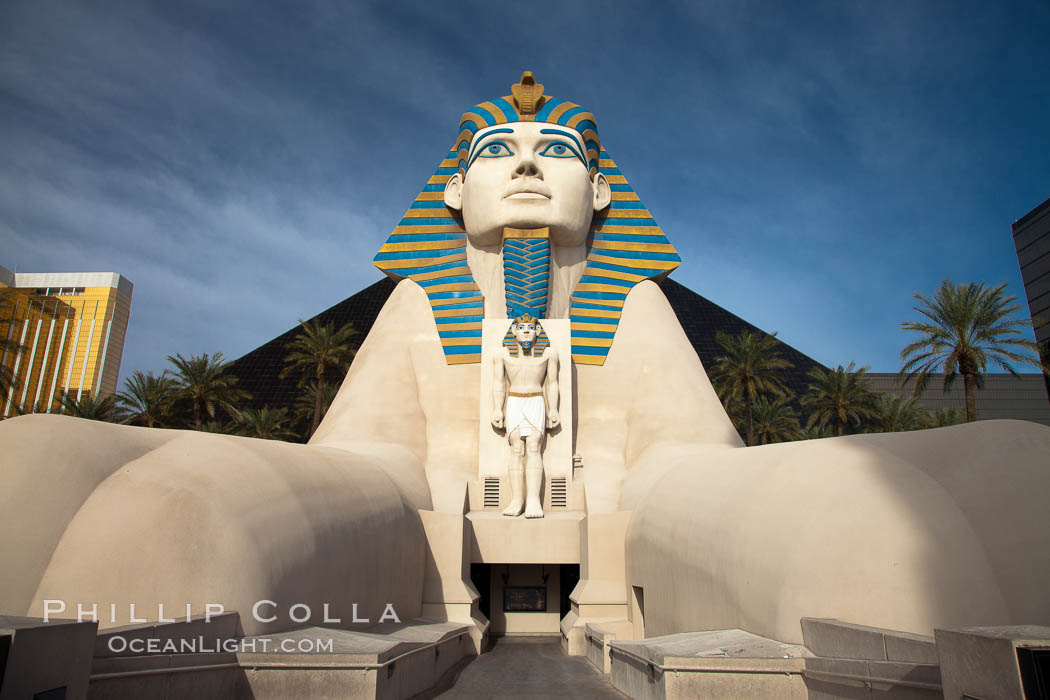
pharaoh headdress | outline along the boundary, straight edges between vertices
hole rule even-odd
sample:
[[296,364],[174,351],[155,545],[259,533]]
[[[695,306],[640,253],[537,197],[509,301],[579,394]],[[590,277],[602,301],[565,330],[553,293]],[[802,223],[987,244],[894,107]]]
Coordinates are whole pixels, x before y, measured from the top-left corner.
[[[467,154],[473,134],[480,128],[519,121],[539,121],[576,129],[585,143],[591,176],[600,171],[607,177],[613,194],[610,207],[594,215],[589,232],[587,262],[582,278],[571,294],[570,312],[573,360],[580,364],[602,365],[612,344],[627,294],[636,283],[664,276],[679,266],[681,259],[606,151],[602,148],[594,116],[574,103],[543,95],[543,89],[527,71],[510,95],[480,104],[463,114],[458,139],[374,259],[374,264],[396,281],[407,276],[425,289],[432,307],[439,336],[449,365],[480,362],[484,302],[466,262],[466,233],[459,213],[446,207],[443,201],[444,186],[453,174],[465,171]],[[506,259],[520,258],[521,272],[511,272],[509,262],[506,281],[509,317],[536,308],[535,297],[542,296],[546,305],[546,276],[532,269],[532,261],[545,253],[546,238],[537,242],[524,231],[523,240],[532,242],[505,249]]]
[[533,323],[536,327],[536,338],[533,344],[532,352],[534,356],[540,357],[550,344],[550,340],[542,326],[540,320],[526,313],[518,316],[513,319],[509,325],[503,340],[503,345],[510,353],[514,357],[518,357],[518,343],[513,333],[514,326],[520,323]]

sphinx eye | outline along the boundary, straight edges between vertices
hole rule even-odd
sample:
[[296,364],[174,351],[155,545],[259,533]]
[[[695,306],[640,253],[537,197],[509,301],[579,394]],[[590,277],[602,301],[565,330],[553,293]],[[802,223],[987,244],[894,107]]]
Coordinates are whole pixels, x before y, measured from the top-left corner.
[[477,157],[490,158],[494,158],[510,156],[514,155],[514,154],[505,143],[498,141],[487,144],[482,148]]
[[538,155],[557,158],[566,158],[579,157],[579,154],[567,143],[560,141],[554,141],[546,146]]

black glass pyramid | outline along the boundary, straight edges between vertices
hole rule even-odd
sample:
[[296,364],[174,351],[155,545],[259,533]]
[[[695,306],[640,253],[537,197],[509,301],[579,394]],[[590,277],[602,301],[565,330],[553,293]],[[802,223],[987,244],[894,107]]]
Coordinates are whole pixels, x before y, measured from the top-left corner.
[[[714,337],[719,330],[733,336],[745,331],[765,333],[758,328],[671,279],[665,279],[660,286],[704,366],[710,368],[724,352]],[[301,392],[294,377],[280,378],[279,373],[285,365],[284,359],[288,352],[287,346],[300,330],[298,325],[231,363],[230,372],[239,378],[239,384],[253,395],[246,407],[259,408],[266,406],[291,408]],[[314,316],[323,324],[332,323],[337,327],[350,321],[359,332],[352,342],[356,347],[363,341],[395,286],[389,279],[385,278]],[[784,381],[797,397],[805,393],[809,382],[806,376],[810,369],[823,366],[811,358],[779,340],[781,356],[794,366],[783,372]]]

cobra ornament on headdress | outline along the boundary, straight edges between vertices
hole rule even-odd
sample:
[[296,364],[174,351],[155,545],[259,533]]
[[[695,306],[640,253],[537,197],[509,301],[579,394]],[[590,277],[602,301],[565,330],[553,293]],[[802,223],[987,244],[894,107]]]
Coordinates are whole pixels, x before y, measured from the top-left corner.
[[484,301],[466,261],[466,234],[460,213],[445,206],[442,195],[449,178],[466,167],[466,155],[473,135],[479,128],[520,121],[540,121],[576,129],[585,143],[590,174],[603,173],[612,189],[612,205],[593,216],[589,232],[587,262],[581,279],[572,292],[569,311],[573,360],[579,364],[602,365],[612,344],[626,296],[634,285],[647,279],[660,279],[679,266],[682,260],[601,144],[594,115],[576,104],[546,95],[527,70],[511,95],[481,103],[462,115],[458,139],[374,259],[374,264],[396,281],[408,277],[424,288],[433,309],[437,330],[448,364],[480,363]]

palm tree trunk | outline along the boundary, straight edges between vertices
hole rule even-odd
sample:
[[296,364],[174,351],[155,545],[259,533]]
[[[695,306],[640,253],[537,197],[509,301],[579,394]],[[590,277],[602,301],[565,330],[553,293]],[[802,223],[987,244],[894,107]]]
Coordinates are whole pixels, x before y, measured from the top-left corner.
[[974,373],[964,373],[964,382],[967,422],[973,422],[977,420],[976,409],[976,381]]
[[752,403],[749,401],[746,405],[747,433],[747,445],[750,446],[754,445],[755,441],[754,436]]
[[322,401],[324,386],[324,375],[322,371],[319,371],[317,375],[317,384],[315,400],[315,408],[312,426],[310,435],[312,436],[319,426],[322,408]]
[[193,401],[194,411],[194,416],[195,420],[196,430],[200,431],[202,428],[202,419],[201,414],[202,414],[199,402],[196,400]]

